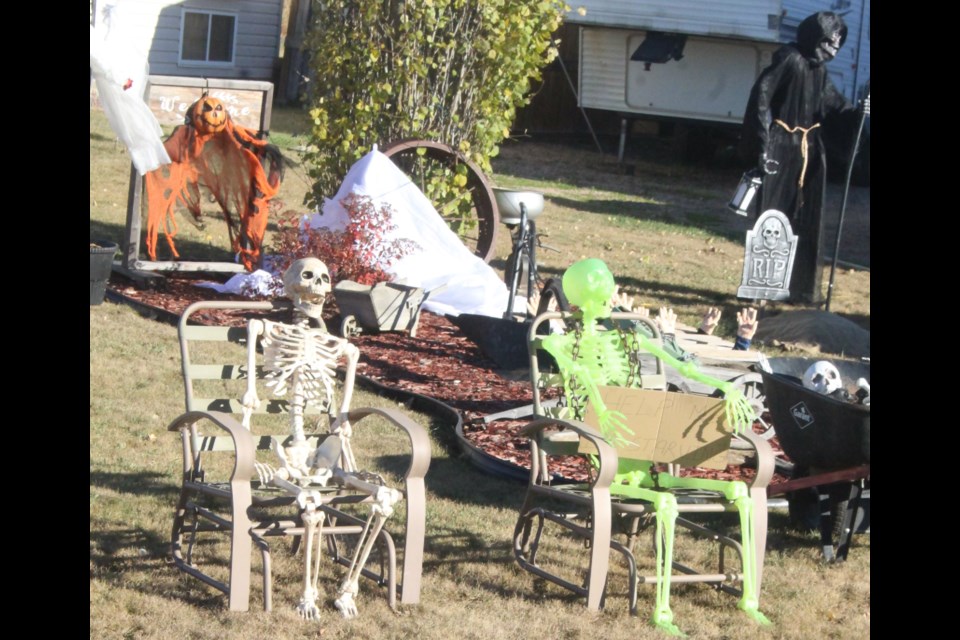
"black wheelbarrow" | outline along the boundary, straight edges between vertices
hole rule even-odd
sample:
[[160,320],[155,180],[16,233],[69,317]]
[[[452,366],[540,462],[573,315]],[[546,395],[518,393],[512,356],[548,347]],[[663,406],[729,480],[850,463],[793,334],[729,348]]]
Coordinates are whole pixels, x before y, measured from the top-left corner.
[[768,496],[787,494],[792,519],[796,525],[811,527],[814,522],[819,526],[825,560],[845,560],[852,535],[862,523],[857,521],[868,513],[870,460],[870,406],[856,403],[857,380],[862,377],[869,381],[869,363],[831,360],[840,373],[844,390],[852,397],[852,401],[822,394],[802,386],[802,376],[809,365],[826,358],[770,358],[769,363],[773,372],[761,371],[767,408],[781,447],[794,464],[791,481],[769,485]]

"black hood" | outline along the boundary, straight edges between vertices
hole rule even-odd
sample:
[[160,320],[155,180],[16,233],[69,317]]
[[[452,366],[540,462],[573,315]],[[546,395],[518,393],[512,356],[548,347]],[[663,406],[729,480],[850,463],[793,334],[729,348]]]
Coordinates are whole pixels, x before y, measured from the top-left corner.
[[796,45],[802,55],[812,61],[821,63],[829,61],[832,56],[825,58],[820,46],[822,42],[838,31],[840,32],[840,47],[846,41],[848,29],[840,15],[832,12],[819,12],[805,18],[798,27]]

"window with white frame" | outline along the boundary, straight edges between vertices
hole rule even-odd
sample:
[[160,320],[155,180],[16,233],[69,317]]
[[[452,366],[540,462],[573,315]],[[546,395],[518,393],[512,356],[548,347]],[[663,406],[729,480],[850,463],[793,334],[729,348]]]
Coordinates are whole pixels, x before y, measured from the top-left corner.
[[232,14],[189,9],[182,12],[180,62],[186,64],[228,66],[233,65],[237,16]]

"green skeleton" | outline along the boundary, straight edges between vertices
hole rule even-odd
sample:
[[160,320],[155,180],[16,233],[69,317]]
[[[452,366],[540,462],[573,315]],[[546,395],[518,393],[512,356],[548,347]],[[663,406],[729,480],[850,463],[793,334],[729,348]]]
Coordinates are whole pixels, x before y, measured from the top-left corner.
[[[570,304],[578,308],[575,317],[581,327],[575,332],[551,335],[543,339],[543,346],[555,359],[563,377],[567,398],[585,395],[597,411],[602,434],[615,445],[628,444],[632,431],[626,423],[624,415],[605,406],[598,390],[599,385],[627,385],[633,381],[630,357],[639,350],[649,352],[674,368],[684,377],[715,387],[724,393],[727,422],[738,432],[751,427],[756,416],[742,393],[730,383],[702,374],[693,362],[683,362],[672,356],[642,333],[630,331],[626,340],[622,331],[604,330],[598,322],[609,318],[615,285],[613,276],[604,262],[598,259],[585,259],[573,264],[564,274],[562,281],[563,290]],[[652,461],[620,459],[618,471],[611,489],[613,495],[651,501],[655,505],[657,572],[658,578],[655,610],[652,618],[655,625],[673,635],[684,635],[674,623],[669,603],[675,523],[678,513],[676,497],[661,489],[690,488],[718,491],[737,506],[741,523],[744,572],[743,595],[737,606],[759,622],[770,624],[758,608],[755,559],[752,554],[752,505],[746,483],[694,478],[679,478],[663,472],[654,473]]]

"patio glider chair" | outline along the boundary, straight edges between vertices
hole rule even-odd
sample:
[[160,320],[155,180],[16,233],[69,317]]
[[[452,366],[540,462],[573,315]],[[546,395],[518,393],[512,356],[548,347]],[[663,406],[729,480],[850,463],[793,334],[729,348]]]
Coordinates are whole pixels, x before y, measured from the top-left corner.
[[[247,611],[249,607],[252,545],[256,545],[262,556],[264,611],[272,609],[271,560],[269,538],[287,536],[295,552],[304,533],[303,512],[294,496],[262,481],[256,469],[257,461],[277,465],[268,430],[289,442],[287,423],[289,403],[263,392],[261,405],[253,415],[250,430],[241,425],[241,396],[251,373],[263,382],[262,354],[257,355],[256,371],[248,371],[246,326],[204,326],[190,320],[212,310],[267,314],[290,308],[288,302],[208,301],[191,304],[182,314],[178,326],[187,412],[173,420],[168,429],[181,435],[183,459],[182,485],[175,511],[172,530],[172,560],[176,568],[227,594],[230,611]],[[430,461],[430,443],[424,428],[394,408],[352,408],[347,415],[356,434],[373,415],[406,434],[411,447],[401,493],[407,508],[402,555],[402,574],[398,575],[395,540],[385,527],[376,535],[376,553],[372,553],[360,573],[385,589],[390,608],[396,608],[398,590],[403,605],[419,602],[425,527],[425,477]],[[355,510],[371,503],[370,496],[331,483],[330,487],[316,487],[323,499],[319,510],[325,518],[321,538],[333,559],[344,566],[351,566],[350,553],[340,553],[340,545],[357,545],[366,521]],[[308,423],[326,413],[333,422],[336,411],[328,398],[326,410],[307,410]],[[328,433],[306,434],[311,447],[338,439]]]
[[[657,590],[653,622],[670,633],[681,633],[672,622],[669,600],[671,583],[702,582],[740,598],[741,610],[757,605],[762,577],[767,522],[766,489],[774,470],[774,457],[769,443],[749,431],[741,436],[752,445],[757,465],[756,477],[738,489],[728,482],[686,479],[681,487],[637,491],[628,486],[620,473],[644,463],[655,479],[667,471],[673,479],[679,477],[679,464],[656,465],[623,459],[611,441],[585,422],[585,398],[567,398],[561,373],[543,368],[552,361],[542,347],[546,333],[540,325],[557,319],[565,321],[567,332],[578,330],[569,312],[545,312],[534,319],[528,333],[531,378],[535,419],[520,432],[528,438],[531,451],[531,474],[514,532],[513,544],[516,561],[522,568],[585,598],[589,610],[598,610],[605,605],[611,550],[622,557],[627,569],[627,593],[631,615],[637,615],[637,585],[653,584]],[[674,528],[668,524],[675,507],[675,525],[717,545],[716,567],[696,568],[677,562],[671,554]],[[722,531],[712,531],[696,520],[707,514],[736,513],[749,502],[749,522],[741,515],[740,524],[749,527],[748,546]],[[647,352],[630,354],[639,365],[634,386],[668,393],[663,361]],[[653,525],[654,574],[640,576],[636,542],[644,528]],[[613,311],[607,327],[635,327],[644,322],[659,345],[661,336],[655,323],[642,315]],[[570,469],[570,455],[585,458],[590,480],[578,483],[564,478],[555,468]],[[575,562],[570,555],[579,545],[564,544],[551,535],[565,532],[585,543],[587,557]],[[684,550],[696,542],[691,536],[676,537]],[[754,602],[744,604],[744,588],[752,589]],[[696,466],[689,454],[683,464]],[[730,444],[728,440],[721,452],[725,456]],[[676,501],[659,497],[669,493]]]

